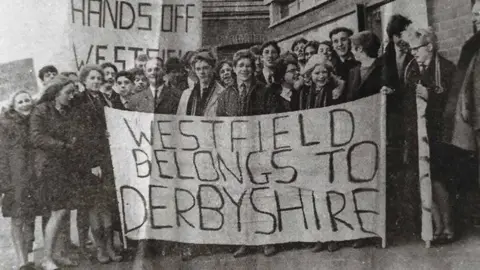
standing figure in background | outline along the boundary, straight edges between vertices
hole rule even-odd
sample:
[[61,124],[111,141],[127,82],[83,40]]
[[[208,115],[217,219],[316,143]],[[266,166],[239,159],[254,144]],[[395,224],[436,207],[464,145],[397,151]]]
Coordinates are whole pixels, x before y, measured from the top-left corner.
[[29,119],[33,106],[33,100],[30,94],[25,91],[18,91],[12,96],[8,105],[8,110],[0,116],[0,160],[0,194],[4,196],[2,202],[2,209],[3,217],[11,217],[11,234],[20,269],[34,269],[34,264],[28,262],[28,254],[32,249],[34,238],[35,216],[41,214],[41,207],[42,203],[38,196],[38,190],[41,186],[36,177],[34,171],[34,152],[29,139]]
[[261,51],[263,68],[261,73],[257,76],[256,80],[267,85],[268,85],[274,82],[274,72],[275,62],[279,57],[281,52],[280,48],[277,43],[278,42],[272,41],[268,41],[261,46]]
[[138,92],[131,96],[130,102],[131,110],[142,112],[162,114],[175,114],[178,106],[181,92],[165,84],[163,78],[165,74],[164,70],[163,59],[156,57],[158,58],[153,58],[148,61],[145,67],[145,73],[149,82],[149,89],[139,92]]
[[120,103],[119,102],[119,95],[113,89],[115,82],[116,75],[118,71],[117,67],[113,64],[108,62],[101,64],[101,67],[105,76],[104,80],[105,80],[100,89],[100,96],[103,100],[103,102],[106,106],[111,107],[115,107],[112,105]]
[[226,60],[225,60],[218,62],[216,69],[216,74],[219,79],[221,84],[226,88],[233,85],[235,82],[235,76],[233,70],[233,65],[230,61]]
[[192,62],[191,62],[196,53],[193,51],[188,51],[182,56],[181,61],[184,67],[186,75],[187,75],[187,82],[188,88],[193,88],[196,83],[198,82],[198,78],[197,78],[193,69],[192,68]]
[[318,49],[320,44],[318,41],[312,40],[305,45],[304,52],[304,56],[306,61],[307,61],[314,55],[318,53]]
[[150,59],[148,55],[144,54],[139,54],[135,60],[135,68],[137,68],[144,69],[149,59]]
[[344,27],[338,27],[329,32],[329,36],[335,52],[335,56],[332,63],[335,69],[335,74],[343,80],[347,82],[350,69],[356,66],[358,63],[353,56],[351,52],[351,42],[349,37],[353,35],[353,31],[351,29]]
[[378,57],[378,52],[381,45],[380,39],[371,31],[363,31],[350,37],[352,45],[352,52],[359,64],[350,70],[348,78],[346,94],[347,96],[347,101],[352,101],[366,97],[375,94],[380,93],[381,90],[385,85],[382,74],[383,70],[383,59]]
[[[351,49],[351,42],[349,37],[353,35],[353,31],[351,29],[343,27],[339,27],[332,30],[329,34],[330,39],[333,45],[333,48],[335,52],[335,57],[332,57],[332,63],[334,67],[334,71],[335,75],[345,82],[347,82],[349,78],[348,77],[351,69],[358,65],[358,63],[353,56]],[[339,99],[339,102],[342,102],[346,100],[346,90]]]
[[326,40],[319,43],[317,54],[324,54],[327,59],[328,60],[332,62],[333,60],[333,47],[331,41],[328,41]]
[[276,62],[275,73],[277,83],[271,84],[266,91],[266,113],[281,113],[299,110],[299,95],[301,90],[300,88],[304,85],[297,86],[299,81],[303,80],[300,75],[300,66],[296,59],[292,55],[288,55],[283,57]]
[[165,83],[167,86],[180,92],[188,88],[188,78],[186,73],[184,67],[179,58],[175,57],[171,57],[167,59],[165,64],[166,74],[165,78],[167,79]]
[[148,88],[148,80],[145,74],[144,69],[140,68],[134,68],[129,70],[129,71],[134,77],[134,88],[132,94],[133,94],[144,91],[145,90]]
[[306,59],[305,54],[305,46],[307,45],[308,41],[304,38],[297,38],[293,43],[291,47],[291,52],[296,55],[298,61],[298,65],[302,68],[304,67],[308,59]]
[[43,67],[39,70],[38,78],[42,81],[43,86],[45,86],[51,81],[58,75],[58,71],[56,67],[52,65],[48,65]]
[[115,91],[119,94],[119,98],[120,104],[117,105],[116,108],[124,110],[129,110],[130,104],[130,96],[132,95],[134,87],[134,83],[133,82],[134,78],[132,73],[125,71],[120,71],[120,72],[116,74],[116,78]]

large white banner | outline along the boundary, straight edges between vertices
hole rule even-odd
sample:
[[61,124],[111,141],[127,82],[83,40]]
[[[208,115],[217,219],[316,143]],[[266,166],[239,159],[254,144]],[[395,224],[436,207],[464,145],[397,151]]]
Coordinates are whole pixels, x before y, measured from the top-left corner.
[[382,135],[384,125],[381,95],[376,95],[361,100],[327,108],[252,117],[222,117],[216,118],[158,115],[116,110],[105,107],[119,204],[125,235],[133,239],[159,239],[191,243],[260,245],[271,243],[294,242],[336,241],[372,237],[385,238],[385,139]]
[[146,54],[152,57],[158,56],[165,60],[169,57],[174,56],[181,57],[186,51],[199,49],[201,45],[201,27],[202,23],[201,1],[191,0],[178,1],[172,0],[131,0],[127,1],[109,0],[70,0],[69,13],[69,35],[71,43],[70,59],[74,68],[78,70],[87,63],[99,64],[105,62],[112,62],[120,69],[128,69],[134,67],[134,59],[140,54]]

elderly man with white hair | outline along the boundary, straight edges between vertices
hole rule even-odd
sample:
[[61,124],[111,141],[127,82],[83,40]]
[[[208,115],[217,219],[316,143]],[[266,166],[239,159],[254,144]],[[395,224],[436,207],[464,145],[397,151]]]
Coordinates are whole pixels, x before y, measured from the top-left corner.
[[449,93],[452,86],[453,79],[456,69],[455,65],[450,61],[441,56],[437,51],[436,36],[432,29],[418,29],[412,36],[409,41],[411,52],[420,68],[421,78],[420,85],[416,88],[417,94],[421,99],[427,100],[427,106],[425,114],[427,122],[427,132],[430,149],[430,166],[433,198],[432,213],[434,228],[433,242],[441,243],[454,241],[454,231],[451,222],[451,212],[449,200],[449,194],[447,190],[451,177],[449,177],[449,165],[451,161],[449,146],[442,142],[443,122],[443,114]]

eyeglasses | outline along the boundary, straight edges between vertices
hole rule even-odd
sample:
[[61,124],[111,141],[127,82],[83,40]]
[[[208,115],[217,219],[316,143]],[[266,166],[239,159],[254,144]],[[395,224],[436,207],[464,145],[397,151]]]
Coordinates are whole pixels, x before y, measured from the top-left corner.
[[429,43],[427,43],[414,47],[412,47],[410,48],[412,52],[415,51],[416,51],[421,48],[429,45]]

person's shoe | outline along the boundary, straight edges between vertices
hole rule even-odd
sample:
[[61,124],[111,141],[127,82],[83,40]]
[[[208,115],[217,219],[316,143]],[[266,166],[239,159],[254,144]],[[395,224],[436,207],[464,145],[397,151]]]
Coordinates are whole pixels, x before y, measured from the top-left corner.
[[276,254],[276,247],[273,245],[265,245],[263,248],[264,255],[268,257],[272,256]]
[[109,259],[110,257],[110,260],[114,262],[118,262],[122,261],[123,257],[115,252],[115,250],[111,249],[107,249],[106,254],[107,252]]
[[241,246],[240,248],[236,250],[233,254],[234,258],[237,258],[242,257],[247,255],[248,251],[247,246]]
[[79,262],[68,257],[59,255],[53,255],[52,257],[55,262],[62,265],[63,266],[67,266],[74,267],[79,265]]
[[317,253],[315,252],[320,252],[324,250],[325,250],[325,246],[323,242],[317,242],[312,249],[312,252]]
[[339,250],[340,248],[339,244],[336,242],[330,242],[327,244],[327,248],[329,252],[333,252]]
[[105,251],[99,248],[98,247],[97,254],[97,260],[102,264],[106,264],[110,262],[110,258],[106,253]]
[[36,270],[35,264],[32,262],[30,262],[20,267],[19,270]]
[[41,267],[41,269],[46,270],[55,270],[60,269],[55,263],[53,260],[43,260],[40,265]]
[[352,246],[353,248],[358,249],[366,246],[367,245],[366,240],[362,239],[358,239],[360,240],[355,240]]
[[192,249],[190,247],[186,247],[181,249],[181,260],[184,261],[188,261],[192,259],[193,257]]

